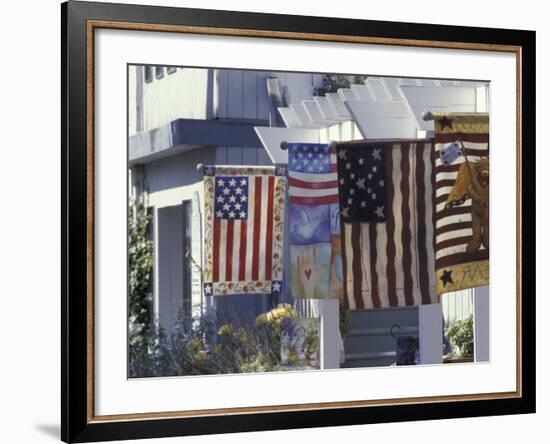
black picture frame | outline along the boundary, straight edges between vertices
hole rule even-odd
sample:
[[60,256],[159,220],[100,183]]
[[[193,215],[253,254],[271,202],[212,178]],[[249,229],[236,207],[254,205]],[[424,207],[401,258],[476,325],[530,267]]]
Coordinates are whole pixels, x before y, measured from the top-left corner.
[[[62,312],[61,439],[66,442],[83,442],[300,428],[529,413],[535,412],[535,102],[535,32],[528,31],[451,26],[237,12],[70,1],[61,5],[62,41],[62,80],[62,162],[61,166],[62,202]],[[98,420],[93,418],[93,401],[90,397],[90,373],[93,369],[88,358],[93,330],[93,317],[88,296],[93,287],[90,269],[93,228],[89,225],[93,212],[93,181],[90,177],[90,168],[94,166],[88,148],[93,142],[89,122],[94,116],[89,104],[88,80],[93,74],[89,64],[89,21],[100,21],[171,26],[188,26],[269,32],[361,37],[379,39],[441,42],[442,47],[459,42],[467,44],[516,46],[521,60],[517,71],[521,81],[519,110],[520,130],[519,147],[521,215],[520,255],[521,280],[518,290],[522,295],[519,322],[520,377],[521,392],[519,396],[495,399],[451,400],[447,401],[330,408],[286,411],[246,412],[225,415],[115,420]]]

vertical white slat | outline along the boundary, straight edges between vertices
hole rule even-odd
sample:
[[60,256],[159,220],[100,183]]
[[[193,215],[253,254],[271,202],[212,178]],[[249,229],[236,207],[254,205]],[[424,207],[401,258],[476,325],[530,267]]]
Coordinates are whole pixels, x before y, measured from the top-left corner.
[[419,342],[420,364],[437,364],[442,363],[442,319],[441,304],[427,304],[418,306],[419,324]]
[[479,287],[474,289],[474,344],[475,362],[486,362],[490,360],[490,297],[489,286]]
[[258,72],[254,71],[243,71],[242,92],[242,117],[246,119],[258,119],[257,106],[257,96],[256,83],[258,75]]
[[228,72],[228,109],[227,118],[243,118],[243,72],[238,70],[233,70]]
[[307,301],[312,310],[311,316],[319,317],[320,323],[319,329],[320,343],[320,369],[335,369],[340,367],[340,343],[339,339],[340,335],[339,326],[339,301],[336,299],[313,299]]

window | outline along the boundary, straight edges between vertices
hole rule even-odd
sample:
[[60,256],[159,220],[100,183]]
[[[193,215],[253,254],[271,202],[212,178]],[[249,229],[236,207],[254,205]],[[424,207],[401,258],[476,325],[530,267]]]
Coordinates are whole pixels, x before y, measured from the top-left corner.
[[173,66],[168,66],[167,68],[166,66],[166,71],[168,75],[172,74],[176,72],[177,68]]
[[164,77],[164,66],[156,66],[155,69],[155,77],[156,79],[160,79]]
[[144,77],[145,83],[149,83],[152,82],[153,78],[153,74],[152,69],[154,69],[150,66],[144,66]]

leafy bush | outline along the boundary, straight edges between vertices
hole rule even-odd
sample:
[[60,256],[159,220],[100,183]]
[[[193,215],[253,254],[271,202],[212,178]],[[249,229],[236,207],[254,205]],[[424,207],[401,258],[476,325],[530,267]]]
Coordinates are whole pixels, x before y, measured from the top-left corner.
[[190,329],[184,329],[183,316],[179,316],[172,332],[168,333],[162,329],[151,329],[143,331],[145,335],[140,341],[131,341],[129,345],[129,377],[153,377],[261,372],[281,370],[280,347],[281,332],[285,325],[285,321],[291,318],[298,317],[298,313],[290,306],[280,305],[254,319],[233,316],[232,323],[224,324],[216,329],[217,314],[212,310],[200,318],[194,320]]
[[473,316],[471,314],[467,319],[454,321],[446,330],[446,334],[449,338],[458,348],[460,357],[473,354],[474,350]]
[[281,369],[280,350],[281,332],[289,320],[298,318],[298,314],[290,305],[282,304],[255,318],[248,319],[238,315],[232,315],[232,324],[226,324],[217,328],[217,314],[213,310],[192,321],[191,328],[186,327],[184,315],[181,311],[174,325],[169,332],[156,326],[151,311],[152,302],[151,283],[153,268],[153,242],[148,239],[147,235],[150,218],[142,201],[130,202],[128,223],[129,275],[128,308],[128,376],[132,378],[274,371]]

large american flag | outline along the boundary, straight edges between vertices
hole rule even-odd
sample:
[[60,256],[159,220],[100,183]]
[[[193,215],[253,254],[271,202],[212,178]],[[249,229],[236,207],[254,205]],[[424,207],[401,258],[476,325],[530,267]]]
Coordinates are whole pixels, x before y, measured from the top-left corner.
[[330,204],[338,203],[338,185],[337,180],[335,147],[328,144],[304,143],[292,143],[288,145],[289,153],[289,203],[313,205]]
[[204,291],[205,295],[217,295],[259,293],[280,293],[282,288],[283,264],[283,242],[286,182],[286,166],[212,166],[208,165],[203,167],[205,198],[205,248]]
[[351,309],[360,309],[409,306],[435,302],[434,251],[434,227],[433,220],[434,190],[432,181],[434,168],[432,145],[429,141],[396,140],[341,143],[337,145],[337,160],[341,217],[342,251],[344,279],[344,305]]

